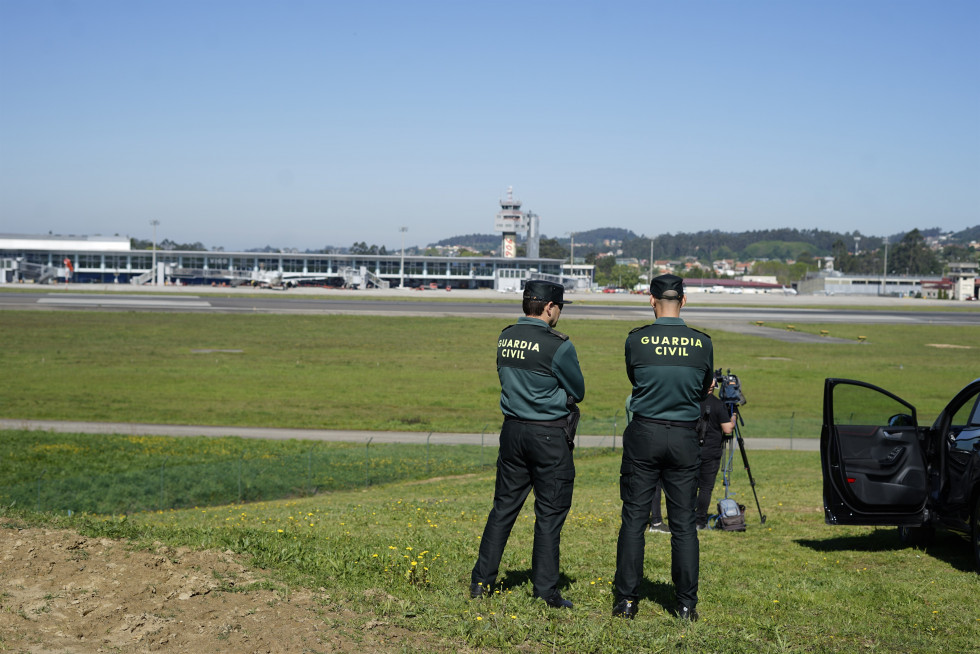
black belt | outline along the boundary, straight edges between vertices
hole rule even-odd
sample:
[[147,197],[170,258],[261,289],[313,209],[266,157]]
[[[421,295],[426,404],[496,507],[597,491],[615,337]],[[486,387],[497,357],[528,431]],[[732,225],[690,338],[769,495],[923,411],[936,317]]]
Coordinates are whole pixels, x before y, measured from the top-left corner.
[[505,415],[504,417],[505,421],[514,421],[522,423],[540,426],[565,428],[568,424],[568,418],[567,416],[560,419],[549,421],[543,421],[527,420]]
[[634,414],[633,418],[642,422],[646,422],[671,427],[677,427],[693,429],[697,429],[697,421],[688,421],[666,420],[650,418],[636,414]]

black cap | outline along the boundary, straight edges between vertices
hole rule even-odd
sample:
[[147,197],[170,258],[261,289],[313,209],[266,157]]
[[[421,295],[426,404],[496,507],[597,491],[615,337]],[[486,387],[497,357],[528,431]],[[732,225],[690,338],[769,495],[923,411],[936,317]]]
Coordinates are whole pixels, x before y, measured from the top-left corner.
[[670,274],[665,274],[654,278],[651,283],[650,288],[651,295],[659,299],[679,299],[684,296],[683,282],[683,278]]
[[553,302],[557,305],[572,303],[563,299],[564,287],[563,285],[552,282],[540,280],[533,280],[526,283],[523,294],[524,299],[540,300],[546,302]]

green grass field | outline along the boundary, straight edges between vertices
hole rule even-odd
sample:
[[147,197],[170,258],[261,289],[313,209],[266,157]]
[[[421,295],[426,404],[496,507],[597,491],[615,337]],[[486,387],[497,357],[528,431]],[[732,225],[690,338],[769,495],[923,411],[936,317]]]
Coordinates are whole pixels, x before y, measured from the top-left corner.
[[[943,533],[927,551],[901,548],[894,529],[825,526],[821,509],[819,459],[816,453],[765,451],[752,454],[753,474],[767,523],[761,526],[745,471],[736,470],[731,485],[737,499],[748,506],[746,533],[701,532],[700,622],[691,625],[678,622],[667,614],[674,601],[669,569],[669,537],[648,535],[640,614],[634,622],[611,620],[611,582],[615,569],[615,545],[619,525],[618,456],[609,452],[577,460],[576,493],[562,539],[562,593],[576,604],[572,611],[555,611],[532,599],[529,577],[533,514],[529,503],[516,524],[502,562],[500,591],[480,602],[465,600],[469,577],[492,496],[492,471],[420,482],[402,482],[360,490],[331,492],[307,498],[108,517],[31,516],[29,520],[77,528],[87,535],[126,538],[148,545],[155,542],[241,552],[274,571],[273,585],[320,588],[324,604],[358,611],[364,623],[374,619],[489,651],[568,652],[975,652],[980,638],[980,587],[965,540]],[[18,524],[27,518],[7,512],[5,524]]]
[[[0,415],[6,418],[283,427],[481,433],[500,424],[493,344],[506,320],[447,318],[381,318],[373,316],[219,315],[79,312],[61,313],[0,311],[0,333],[5,334],[1,368],[15,373],[0,376]],[[729,369],[740,378],[748,403],[743,409],[746,436],[818,436],[823,378],[831,376],[855,378],[881,385],[917,405],[923,420],[931,420],[953,393],[978,375],[976,327],[917,327],[882,325],[806,325],[854,342],[793,344],[767,338],[713,330],[717,367]],[[623,341],[632,324],[618,321],[566,320],[559,326],[574,338],[587,385],[580,433],[606,435],[623,429],[624,404],[630,390],[623,363]]]
[[[477,649],[526,652],[976,652],[980,637],[980,585],[965,541],[944,532],[926,551],[900,547],[894,529],[825,526],[822,518],[819,455],[810,452],[762,451],[749,453],[766,524],[761,525],[746,475],[737,463],[731,489],[748,508],[746,533],[701,532],[700,623],[682,625],[666,614],[673,605],[668,538],[650,534],[639,617],[631,623],[610,619],[619,513],[617,453],[576,450],[576,495],[562,539],[563,594],[577,604],[573,611],[554,611],[531,598],[529,576],[533,513],[526,505],[505,553],[499,592],[481,601],[467,601],[465,592],[493,492],[493,472],[480,451],[406,446],[384,451],[386,468],[414,460],[412,472],[364,487],[359,481],[364,445],[324,447],[325,456],[345,461],[355,488],[327,486],[302,470],[311,444],[221,439],[139,439],[8,431],[0,439],[0,473],[29,489],[24,501],[0,503],[0,518],[6,526],[37,524],[71,527],[89,535],[131,539],[137,548],[159,542],[240,552],[272,571],[271,585],[316,588],[325,604],[357,611],[364,624],[375,619]],[[4,334],[0,388],[0,416],[7,418],[403,430],[472,432],[500,425],[492,344],[507,321],[346,316],[249,316],[176,314],[0,312],[0,333]],[[757,336],[715,332],[716,364],[739,375],[746,396],[744,436],[818,436],[823,378],[829,376],[857,378],[884,386],[918,405],[922,422],[928,422],[956,390],[978,375],[976,328],[806,325],[855,342],[791,345]],[[290,498],[109,515],[32,511],[30,490],[39,479],[141,473],[150,499],[162,488],[152,484],[169,469],[222,461],[232,479],[244,461],[268,461],[290,457],[318,494],[298,488]],[[627,323],[567,320],[560,325],[575,341],[588,384],[583,432],[603,435],[622,425],[623,403],[629,391],[621,358]]]
[[250,439],[235,437],[199,437],[179,438],[137,435],[100,435],[0,430],[0,505],[23,507],[43,512],[117,514],[308,496],[339,489],[364,488],[385,483],[483,471],[494,467],[497,447],[474,445],[422,445]]

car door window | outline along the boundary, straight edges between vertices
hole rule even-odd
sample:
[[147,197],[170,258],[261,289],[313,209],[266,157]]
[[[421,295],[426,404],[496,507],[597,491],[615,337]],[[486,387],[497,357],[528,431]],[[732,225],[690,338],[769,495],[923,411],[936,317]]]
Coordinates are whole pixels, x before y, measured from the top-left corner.
[[961,430],[965,427],[974,426],[980,426],[980,404],[977,403],[980,401],[980,392],[967,399],[959,409],[955,413],[951,421],[951,429]]
[[968,397],[952,416],[948,434],[954,449],[961,449],[971,452],[980,432],[980,391]]
[[875,389],[863,386],[851,385],[840,385],[835,388],[833,400],[833,423],[839,426],[846,425],[855,426],[859,425],[892,426],[914,426],[915,422],[911,409]]

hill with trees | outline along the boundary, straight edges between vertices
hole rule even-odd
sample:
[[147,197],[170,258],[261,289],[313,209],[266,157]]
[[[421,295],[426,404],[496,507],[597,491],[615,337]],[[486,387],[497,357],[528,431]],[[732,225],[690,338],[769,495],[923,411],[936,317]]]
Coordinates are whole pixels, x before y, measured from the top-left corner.
[[[945,232],[939,228],[915,229],[890,235],[886,237],[865,235],[857,231],[841,233],[823,230],[790,228],[736,232],[709,230],[690,233],[664,234],[653,237],[639,236],[627,229],[606,227],[554,238],[542,235],[540,256],[550,258],[569,258],[574,237],[575,257],[596,264],[597,282],[629,287],[640,274],[635,267],[616,264],[616,259],[630,258],[647,263],[652,253],[654,260],[681,261],[694,258],[707,267],[690,274],[711,277],[710,264],[717,260],[755,261],[753,274],[776,276],[783,284],[798,279],[819,268],[823,257],[834,257],[834,269],[846,273],[862,274],[881,273],[887,257],[888,274],[932,275],[941,274],[946,263],[956,261],[977,261],[980,255],[975,244],[980,238],[980,225],[956,232]],[[437,245],[466,245],[486,254],[499,248],[500,236],[496,234],[471,234],[442,240]],[[525,251],[520,245],[519,256]]]

